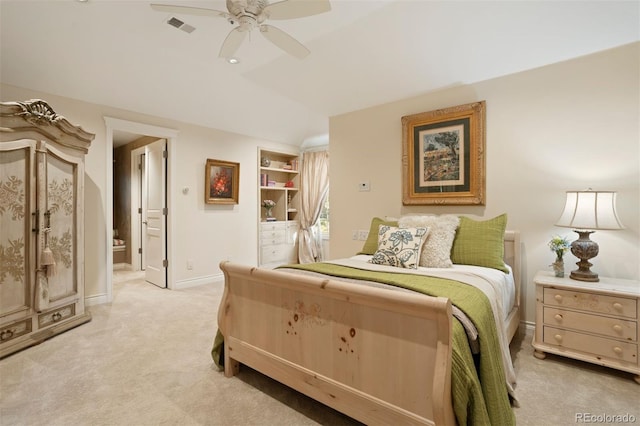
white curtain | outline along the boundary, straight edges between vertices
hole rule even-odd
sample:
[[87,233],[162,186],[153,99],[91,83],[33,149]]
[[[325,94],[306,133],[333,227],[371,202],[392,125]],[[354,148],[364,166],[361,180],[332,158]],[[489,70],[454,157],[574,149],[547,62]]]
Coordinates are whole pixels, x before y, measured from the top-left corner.
[[317,152],[304,152],[301,170],[300,211],[300,230],[298,234],[298,257],[300,263],[311,263],[322,260],[322,242],[321,233],[314,229],[322,209],[324,200],[329,188],[329,154],[326,150]]

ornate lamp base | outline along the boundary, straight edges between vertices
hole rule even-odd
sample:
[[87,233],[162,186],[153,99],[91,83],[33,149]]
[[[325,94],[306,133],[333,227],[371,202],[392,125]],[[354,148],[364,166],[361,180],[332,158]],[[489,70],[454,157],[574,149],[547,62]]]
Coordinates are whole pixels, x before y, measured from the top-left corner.
[[571,251],[573,255],[580,259],[580,261],[576,263],[578,269],[571,272],[570,278],[581,281],[594,282],[600,281],[598,275],[589,269],[592,265],[589,261],[589,259],[596,257],[599,252],[598,244],[590,239],[589,235],[595,231],[581,231],[575,230],[573,231],[579,234],[579,238],[571,244]]

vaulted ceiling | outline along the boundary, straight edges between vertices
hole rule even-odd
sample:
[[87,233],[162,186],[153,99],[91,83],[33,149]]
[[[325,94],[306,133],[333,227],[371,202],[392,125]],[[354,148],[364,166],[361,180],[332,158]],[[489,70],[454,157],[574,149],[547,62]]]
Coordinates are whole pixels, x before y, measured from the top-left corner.
[[[153,11],[149,1],[87,0],[0,0],[0,78],[3,83],[90,102],[295,145],[325,137],[330,116],[462,84],[467,84],[550,64],[640,40],[640,3],[636,1],[476,1],[331,0],[332,11],[294,20],[270,22],[307,46],[311,52],[303,61],[287,55],[254,31],[236,54],[241,63],[233,65],[218,57],[220,45],[232,27],[225,19],[203,16],[192,16]],[[157,2],[226,10],[225,1],[153,0]],[[196,28],[190,34],[166,23],[173,16]]]

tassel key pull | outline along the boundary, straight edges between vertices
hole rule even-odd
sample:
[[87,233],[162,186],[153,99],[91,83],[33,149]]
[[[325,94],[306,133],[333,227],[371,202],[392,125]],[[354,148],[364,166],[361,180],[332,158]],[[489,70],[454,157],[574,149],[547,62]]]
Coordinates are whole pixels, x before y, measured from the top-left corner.
[[44,237],[44,247],[41,253],[40,260],[40,264],[45,268],[47,273],[47,277],[55,276],[56,271],[56,267],[54,255],[52,251],[49,246],[49,233],[51,232],[50,223],[50,218],[51,214],[50,210],[47,210],[44,215],[45,215],[47,227],[43,229]]

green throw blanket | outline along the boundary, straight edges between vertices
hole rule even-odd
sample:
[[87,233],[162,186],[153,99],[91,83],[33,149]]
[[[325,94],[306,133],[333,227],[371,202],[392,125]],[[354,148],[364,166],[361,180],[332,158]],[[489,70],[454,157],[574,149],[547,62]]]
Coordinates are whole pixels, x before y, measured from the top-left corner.
[[[476,355],[476,361],[471,353],[464,328],[458,320],[454,318],[452,344],[452,397],[455,415],[459,425],[515,425],[515,419],[508,394],[495,322],[490,303],[483,292],[469,285],[456,281],[419,275],[372,271],[327,263],[314,263],[301,265],[287,265],[282,268],[294,268],[338,277],[379,282],[412,290],[432,296],[447,297],[472,320],[479,333],[480,355]],[[212,351],[214,362],[220,366],[223,342],[223,338],[218,330]],[[476,370],[475,361],[480,366]]]

